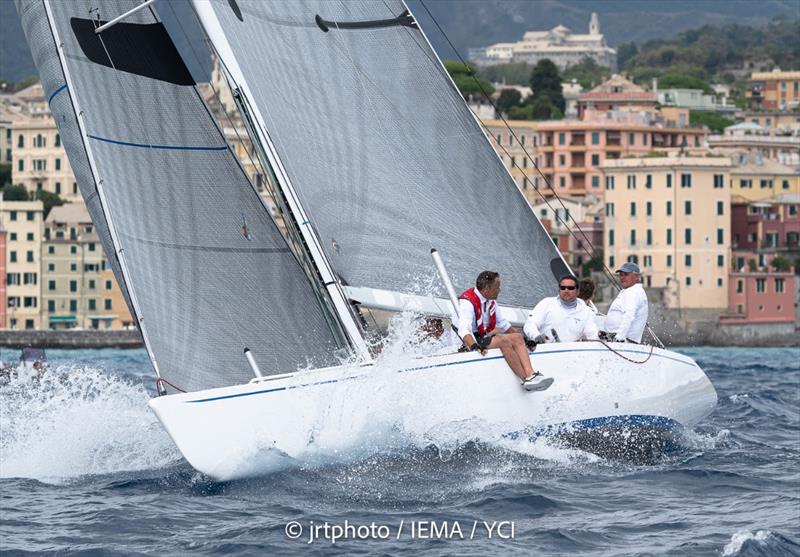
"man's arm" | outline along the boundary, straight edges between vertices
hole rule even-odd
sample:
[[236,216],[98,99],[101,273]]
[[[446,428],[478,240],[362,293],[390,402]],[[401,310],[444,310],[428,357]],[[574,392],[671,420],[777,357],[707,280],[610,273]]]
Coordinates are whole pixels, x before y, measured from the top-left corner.
[[462,340],[467,348],[474,350],[477,345],[475,337],[473,335],[473,324],[475,321],[475,316],[474,309],[471,303],[467,300],[459,300],[458,315],[458,335]]
[[627,293],[624,292],[620,293],[621,299],[619,299],[620,303],[620,308],[622,311],[622,315],[620,323],[616,331],[609,331],[616,334],[616,338],[620,340],[626,339],[632,324],[633,324],[636,314],[637,303],[634,297]]
[[599,330],[595,321],[595,313],[587,306],[584,311],[585,311],[586,317],[584,324],[583,337],[588,340],[599,340]]
[[529,314],[523,328],[524,336],[529,339],[533,340],[542,334],[539,327],[543,326],[547,313],[547,307],[546,299],[544,299],[539,302]]

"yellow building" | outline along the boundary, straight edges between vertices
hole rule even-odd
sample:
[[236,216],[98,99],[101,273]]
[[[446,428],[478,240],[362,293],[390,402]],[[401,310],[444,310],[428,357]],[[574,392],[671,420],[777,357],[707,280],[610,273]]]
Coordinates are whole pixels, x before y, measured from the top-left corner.
[[731,165],[729,158],[686,156],[610,159],[601,166],[605,174],[605,214],[604,257],[609,268],[614,270],[627,261],[635,261],[642,269],[644,286],[654,288],[664,288],[664,305],[669,308],[726,308],[728,304],[728,271],[730,260],[730,194],[728,188]]
[[49,328],[119,329],[132,321],[119,289],[107,264],[101,244],[85,205],[81,202],[66,204],[52,209],[45,222],[42,256],[42,325]]
[[37,329],[40,325],[41,287],[40,267],[43,205],[41,201],[5,201],[0,196],[0,223],[7,232],[6,259],[6,271],[7,327],[11,329]]
[[733,159],[741,163],[732,168],[730,181],[731,195],[740,196],[750,201],[758,201],[784,194],[795,193],[800,193],[800,172],[797,168],[782,164],[777,161],[757,156],[750,156],[742,155]]
[[800,106],[800,71],[782,71],[776,69],[770,72],[754,72],[751,76],[751,89],[745,93],[750,100],[752,108],[770,110],[792,110]]

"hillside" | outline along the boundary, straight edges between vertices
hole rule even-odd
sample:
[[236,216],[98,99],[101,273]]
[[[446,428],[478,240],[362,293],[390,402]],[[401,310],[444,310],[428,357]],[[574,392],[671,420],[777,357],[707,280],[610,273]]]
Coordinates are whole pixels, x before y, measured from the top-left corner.
[[[586,2],[581,0],[424,0],[424,3],[459,51],[465,56],[468,48],[485,46],[496,42],[518,40],[526,30],[547,30],[561,23],[578,32],[585,32],[592,10],[600,16],[601,29],[610,45],[615,46],[633,41],[640,44],[650,40],[674,37],[679,32],[708,25],[719,27],[731,24],[750,26],[766,26],[774,17],[800,18],[800,3],[796,0],[764,0],[757,2],[746,0],[672,0],[668,2],[650,2],[626,0],[607,0],[603,2]],[[36,74],[13,3],[8,0],[0,0],[0,78],[14,82]],[[442,58],[452,59],[457,58],[427,14],[421,0],[409,0],[408,5],[417,16],[433,45]],[[165,18],[176,12],[191,38],[199,35],[192,15],[187,12],[187,0],[161,0],[155,5]],[[174,38],[181,47],[188,43],[180,31]],[[187,63],[192,63],[193,56],[187,56]]]

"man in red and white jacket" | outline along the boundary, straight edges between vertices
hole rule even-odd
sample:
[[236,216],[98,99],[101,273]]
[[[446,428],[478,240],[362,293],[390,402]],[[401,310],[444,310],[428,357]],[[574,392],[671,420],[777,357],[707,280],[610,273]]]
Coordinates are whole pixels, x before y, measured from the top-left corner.
[[496,301],[501,289],[499,273],[491,271],[483,271],[478,276],[475,287],[467,290],[459,296],[458,316],[454,316],[453,322],[457,328],[457,334],[467,348],[485,355],[488,349],[499,348],[510,368],[521,379],[523,388],[529,391],[539,391],[547,389],[553,382],[553,378],[546,378],[532,369],[529,353],[523,337],[503,316]]

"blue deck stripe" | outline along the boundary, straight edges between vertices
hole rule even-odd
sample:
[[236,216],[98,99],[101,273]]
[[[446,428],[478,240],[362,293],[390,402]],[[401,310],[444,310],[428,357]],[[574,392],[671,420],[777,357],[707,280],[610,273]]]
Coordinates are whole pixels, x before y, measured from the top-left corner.
[[[244,393],[240,393],[187,401],[185,403],[199,403],[271,393],[275,392],[320,385],[347,381],[363,377],[363,375],[355,375],[339,379],[333,379],[316,382],[262,390]],[[503,355],[499,356],[478,358],[471,360],[451,362],[445,363],[398,370],[397,373],[426,370],[436,368],[502,359]],[[608,349],[601,349],[575,350],[556,350],[540,353],[539,355],[545,355],[569,352],[590,352],[605,351]],[[652,354],[653,357],[663,358],[678,362],[693,367],[692,364],[676,358],[664,355]],[[643,352],[631,350],[617,350],[621,353],[629,353],[643,355]],[[532,355],[537,355],[535,352],[531,352]]]
[[50,104],[55,96],[67,88],[67,84],[64,84],[53,92],[49,98],[48,100],[48,104]]
[[118,145],[142,148],[160,149],[167,150],[209,151],[221,151],[229,149],[227,145],[219,146],[197,146],[163,145],[156,145],[142,144],[122,141],[105,138],[90,134],[86,134],[89,138],[104,142]]
[[666,431],[681,432],[685,427],[679,422],[668,417],[653,415],[615,415],[613,416],[598,417],[537,427],[532,430],[528,429],[508,433],[502,436],[514,440],[524,436],[553,435],[565,430],[570,431],[587,431],[591,430],[618,427],[631,428],[649,427]]

